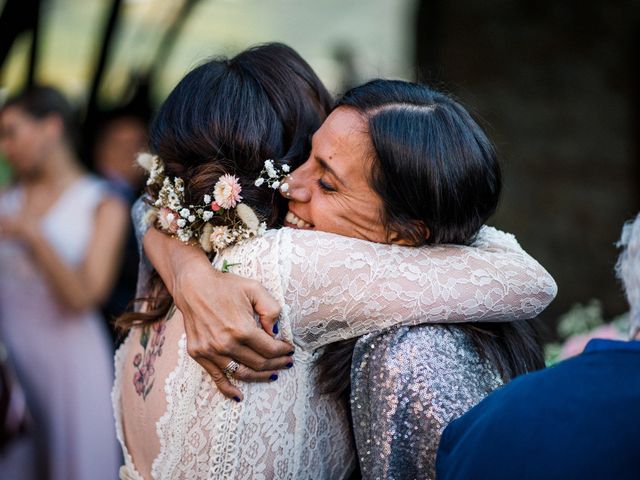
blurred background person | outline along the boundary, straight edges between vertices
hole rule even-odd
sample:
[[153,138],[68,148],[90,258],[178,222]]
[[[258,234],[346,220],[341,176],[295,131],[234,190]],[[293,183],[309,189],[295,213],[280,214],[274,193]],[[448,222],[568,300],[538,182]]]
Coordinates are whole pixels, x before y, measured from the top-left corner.
[[112,380],[112,352],[102,320],[96,310],[110,292],[126,231],[128,211],[124,202],[109,193],[104,183],[84,171],[74,152],[73,112],[65,98],[53,88],[35,87],[9,100],[0,112],[0,147],[12,167],[17,182],[0,195],[0,329],[25,392],[34,423],[29,448],[21,448],[19,454],[9,449],[0,459],[0,470],[5,478],[29,478],[36,464],[38,478],[65,479],[114,479],[117,473],[118,456],[109,397]]
[[[146,150],[148,122],[152,111],[145,101],[134,101],[123,107],[113,109],[103,114],[99,122],[93,149],[93,159],[96,171],[107,181],[108,188],[130,207],[138,196],[144,184],[144,172],[135,161],[137,153]],[[113,325],[113,320],[125,311],[134,297],[136,289],[139,257],[133,226],[129,220],[128,234],[118,267],[116,280],[110,295],[102,306],[102,313],[115,343],[117,339]]]
[[437,458],[437,478],[442,480],[475,478],[508,479],[564,479],[568,478],[629,480],[640,478],[637,455],[640,450],[640,416],[636,413],[640,400],[640,298],[640,215],[634,222],[625,226],[620,243],[625,249],[620,257],[617,269],[624,286],[630,306],[631,341],[596,339],[590,341],[582,354],[542,371],[520,377],[505,387],[491,394],[477,406],[447,427],[442,437]]

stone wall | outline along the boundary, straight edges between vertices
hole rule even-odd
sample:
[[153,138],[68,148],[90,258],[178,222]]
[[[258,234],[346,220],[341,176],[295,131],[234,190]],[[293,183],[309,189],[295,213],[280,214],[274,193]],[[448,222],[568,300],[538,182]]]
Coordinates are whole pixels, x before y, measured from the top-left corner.
[[553,274],[559,285],[558,299],[544,316],[551,321],[575,303],[597,298],[603,301],[606,315],[624,312],[626,305],[613,273],[617,252],[614,246],[624,221],[640,210],[640,178],[638,142],[640,78],[640,3],[628,1],[552,1],[460,0],[448,3],[443,0],[419,4],[416,55],[420,77],[440,81],[481,118],[498,148],[505,170],[505,188],[500,208],[493,223],[517,235],[523,246]]

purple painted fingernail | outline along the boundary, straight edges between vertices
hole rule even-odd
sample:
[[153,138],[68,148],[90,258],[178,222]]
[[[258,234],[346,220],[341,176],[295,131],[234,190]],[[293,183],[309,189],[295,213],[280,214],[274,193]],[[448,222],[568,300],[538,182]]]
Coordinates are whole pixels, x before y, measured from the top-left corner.
[[269,377],[271,381],[274,381],[278,379],[278,375],[277,374],[273,374]]
[[288,369],[293,367],[293,363],[289,363],[284,367],[288,368]]
[[239,402],[241,401],[240,397],[236,396],[232,398],[234,399],[233,400],[237,401],[235,402]]

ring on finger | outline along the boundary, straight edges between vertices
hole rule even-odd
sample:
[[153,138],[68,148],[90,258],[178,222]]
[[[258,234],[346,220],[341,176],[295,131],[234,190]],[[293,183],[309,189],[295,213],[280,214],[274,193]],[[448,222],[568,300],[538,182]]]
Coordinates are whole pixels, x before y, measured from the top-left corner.
[[232,359],[224,369],[223,371],[227,377],[232,377],[235,372],[237,371],[240,366],[236,361],[233,360]]

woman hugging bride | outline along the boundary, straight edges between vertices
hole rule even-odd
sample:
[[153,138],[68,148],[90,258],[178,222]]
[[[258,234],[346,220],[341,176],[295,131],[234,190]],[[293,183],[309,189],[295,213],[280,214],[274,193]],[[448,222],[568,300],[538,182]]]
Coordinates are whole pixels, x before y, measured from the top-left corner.
[[[130,333],[116,356],[116,377],[113,398],[118,433],[125,459],[121,479],[231,478],[348,478],[357,465],[347,406],[342,397],[325,393],[319,379],[333,367],[322,357],[327,345],[400,325],[467,322],[494,322],[533,318],[555,297],[555,284],[547,272],[521,249],[513,237],[483,225],[495,210],[501,186],[500,171],[492,145],[470,115],[454,100],[425,86],[399,81],[377,80],[351,90],[332,108],[329,93],[305,61],[286,45],[270,44],[245,51],[234,58],[206,62],[186,75],[165,101],[151,127],[149,156],[142,158],[150,171],[146,219],[153,218],[157,228],[187,243],[198,243],[217,269],[259,281],[283,308],[273,334],[291,345],[293,356],[272,366],[272,371],[257,373],[233,361],[225,371],[244,396],[230,400],[214,386],[206,370],[189,356],[189,340],[182,317],[157,273],[142,279],[146,299],[140,311],[122,316],[118,324]],[[489,344],[465,341],[466,331],[446,338],[473,360],[475,396],[483,396],[503,382],[499,369],[516,354],[515,373],[539,367],[540,354],[532,345],[528,324],[508,323],[511,343],[496,355],[486,355]],[[456,376],[438,379],[433,389],[459,389]]]

